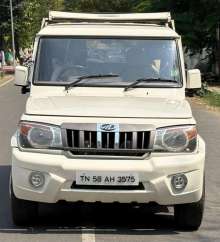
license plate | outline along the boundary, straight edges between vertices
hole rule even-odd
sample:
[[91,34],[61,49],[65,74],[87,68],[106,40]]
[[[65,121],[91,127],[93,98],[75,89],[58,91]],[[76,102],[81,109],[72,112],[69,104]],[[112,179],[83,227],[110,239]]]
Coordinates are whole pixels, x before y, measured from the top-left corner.
[[79,185],[97,185],[112,186],[135,186],[139,185],[139,178],[137,173],[129,172],[126,173],[122,172],[93,172],[83,171],[79,171],[77,172],[76,173],[76,184]]

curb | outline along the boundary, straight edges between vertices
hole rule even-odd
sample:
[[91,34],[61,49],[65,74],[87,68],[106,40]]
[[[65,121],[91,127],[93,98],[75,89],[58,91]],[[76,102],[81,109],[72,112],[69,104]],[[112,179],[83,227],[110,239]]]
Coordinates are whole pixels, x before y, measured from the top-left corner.
[[208,87],[208,90],[212,92],[216,92],[216,93],[220,94],[220,87]]
[[3,87],[11,82],[14,78],[15,77],[13,77],[9,78],[9,79],[5,81],[4,80],[2,84],[0,84],[0,88]]

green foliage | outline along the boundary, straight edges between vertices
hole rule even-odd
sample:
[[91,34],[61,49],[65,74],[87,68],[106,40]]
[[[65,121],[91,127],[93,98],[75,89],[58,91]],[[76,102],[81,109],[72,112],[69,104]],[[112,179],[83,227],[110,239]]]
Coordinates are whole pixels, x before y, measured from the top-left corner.
[[153,1],[149,0],[144,0],[142,1],[136,1],[136,4],[137,5],[133,6],[133,10],[136,12],[152,12],[150,11],[154,9],[153,8],[152,4],[153,6]]
[[[48,11],[52,9],[55,10],[63,10],[63,0],[13,0],[13,9],[15,32],[15,41],[17,49],[17,54],[19,47],[29,47],[32,43],[35,35],[40,29],[42,18],[48,16]],[[0,7],[0,47],[5,49],[11,47],[11,26],[10,15],[9,0],[1,0]]]
[[83,12],[128,12],[132,9],[132,5],[134,2],[135,1],[121,0],[104,0],[106,1],[100,0],[64,0],[64,3],[65,9],[72,11]]
[[[11,39],[11,33],[10,14],[10,9],[9,0],[1,0],[0,5],[0,48],[8,48],[10,47]],[[22,0],[13,0],[12,2],[14,7],[13,12],[14,10],[14,15],[15,29],[18,29],[19,27],[19,19],[21,18],[22,14],[21,8],[22,4]]]
[[216,92],[211,92],[209,91],[203,98],[203,99],[209,106],[220,107],[220,93]]
[[30,45],[33,41],[35,34],[40,30],[41,22],[43,18],[48,16],[48,14],[49,10],[53,9],[54,10],[63,10],[63,0],[55,0],[57,1],[51,0],[24,0],[24,8],[22,21],[22,25],[23,25],[21,29],[20,34],[22,37],[22,41],[20,41],[21,46],[24,47],[30,46]]
[[199,89],[196,93],[197,95],[201,97],[206,97],[204,96],[208,95],[209,92],[208,87],[208,83],[206,82],[202,82],[202,86],[201,89]]

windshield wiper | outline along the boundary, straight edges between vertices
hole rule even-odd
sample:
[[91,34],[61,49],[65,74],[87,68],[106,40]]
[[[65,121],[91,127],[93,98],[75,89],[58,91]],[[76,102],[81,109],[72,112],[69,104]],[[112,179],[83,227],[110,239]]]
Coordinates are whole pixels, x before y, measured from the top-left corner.
[[78,77],[76,80],[70,83],[69,83],[65,86],[65,90],[67,91],[71,88],[75,87],[76,86],[82,81],[86,79],[100,78],[104,78],[119,77],[119,75],[115,74],[109,74],[101,75],[103,74],[100,74],[96,75],[87,75]]
[[148,83],[153,82],[158,82],[173,83],[178,83],[177,81],[173,80],[166,79],[156,78],[141,78],[134,81],[134,82],[130,84],[126,87],[125,86],[124,91],[127,91],[132,88],[136,87],[139,83],[144,82]]

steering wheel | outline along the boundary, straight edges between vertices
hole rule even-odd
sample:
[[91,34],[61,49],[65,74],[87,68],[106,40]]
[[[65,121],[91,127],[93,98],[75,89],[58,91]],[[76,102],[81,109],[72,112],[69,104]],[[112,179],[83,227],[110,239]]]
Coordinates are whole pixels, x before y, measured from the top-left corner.
[[80,65],[71,65],[73,66],[68,66],[63,68],[60,72],[57,77],[57,80],[67,81],[70,77],[74,76],[78,76],[85,75],[85,68],[87,67]]

